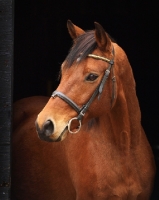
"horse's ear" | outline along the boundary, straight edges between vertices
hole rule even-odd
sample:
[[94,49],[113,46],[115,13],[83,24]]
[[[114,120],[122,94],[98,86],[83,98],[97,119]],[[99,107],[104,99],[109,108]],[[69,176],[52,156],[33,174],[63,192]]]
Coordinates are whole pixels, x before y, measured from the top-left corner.
[[80,28],[72,23],[70,19],[69,21],[68,19],[67,24],[68,31],[70,35],[73,40],[77,38],[79,36],[85,33],[85,31]]
[[105,51],[109,50],[111,45],[111,41],[109,37],[103,28],[99,23],[95,22],[94,25],[95,23],[95,36],[97,44],[100,50],[105,52]]

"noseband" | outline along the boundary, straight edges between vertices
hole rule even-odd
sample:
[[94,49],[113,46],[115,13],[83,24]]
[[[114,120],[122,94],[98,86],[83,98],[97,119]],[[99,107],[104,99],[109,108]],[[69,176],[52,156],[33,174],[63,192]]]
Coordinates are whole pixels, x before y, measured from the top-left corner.
[[[109,63],[109,65],[107,69],[106,69],[103,77],[100,83],[97,87],[95,91],[94,92],[91,97],[85,105],[81,108],[73,101],[71,99],[61,92],[57,91],[54,91],[51,96],[54,98],[57,96],[63,100],[71,106],[78,114],[78,116],[73,118],[69,120],[67,127],[68,127],[68,131],[73,134],[78,133],[81,127],[81,121],[86,112],[97,95],[99,100],[101,94],[103,90],[103,88],[109,76],[111,68],[112,68],[112,72],[113,70],[114,59],[111,60],[104,57],[92,54],[88,54],[88,57],[96,59],[105,61],[105,62]],[[71,131],[71,123],[75,120],[77,120],[79,123],[78,129],[75,130],[77,131]],[[113,89],[112,102],[115,98],[115,86],[114,84],[116,80],[113,71],[113,78],[112,76],[113,85]],[[113,56],[114,54],[114,48],[113,50]]]

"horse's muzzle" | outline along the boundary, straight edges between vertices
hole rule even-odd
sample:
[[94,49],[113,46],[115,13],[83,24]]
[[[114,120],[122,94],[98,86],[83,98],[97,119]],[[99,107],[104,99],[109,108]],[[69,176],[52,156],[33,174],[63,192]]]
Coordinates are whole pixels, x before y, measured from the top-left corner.
[[52,134],[53,136],[54,130],[54,126],[52,121],[51,120],[47,120],[44,124],[42,128],[40,128],[36,120],[35,124],[38,135],[40,139],[48,142],[53,142],[53,139],[51,139]]

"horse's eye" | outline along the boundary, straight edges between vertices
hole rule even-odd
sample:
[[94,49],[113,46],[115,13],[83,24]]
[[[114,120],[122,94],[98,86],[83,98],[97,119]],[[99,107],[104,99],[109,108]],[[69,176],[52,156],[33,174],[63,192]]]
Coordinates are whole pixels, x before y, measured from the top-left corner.
[[98,75],[94,74],[89,74],[86,78],[87,81],[93,81],[97,79],[98,77]]

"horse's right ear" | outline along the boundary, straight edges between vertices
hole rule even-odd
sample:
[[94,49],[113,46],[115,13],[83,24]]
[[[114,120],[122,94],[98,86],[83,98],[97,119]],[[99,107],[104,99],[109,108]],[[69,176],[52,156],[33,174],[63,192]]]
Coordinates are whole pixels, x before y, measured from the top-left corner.
[[70,19],[69,21],[68,19],[67,24],[68,31],[70,35],[73,40],[77,38],[79,36],[85,33],[85,31],[80,28],[72,23]]
[[95,22],[94,25],[95,23],[95,36],[97,44],[100,50],[105,52],[106,51],[110,49],[111,45],[111,41],[107,34],[103,28],[99,23]]

